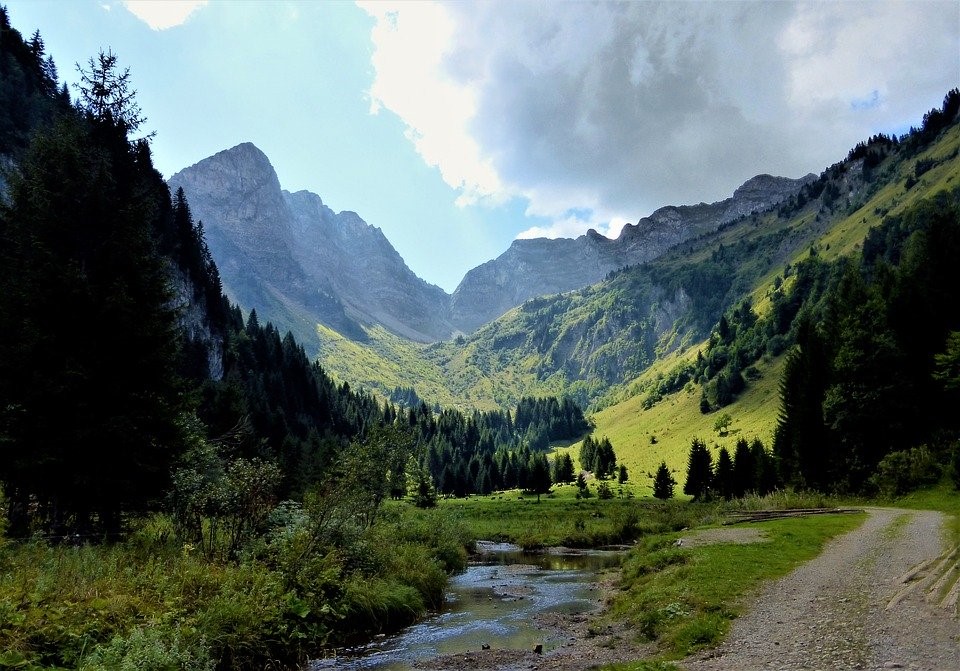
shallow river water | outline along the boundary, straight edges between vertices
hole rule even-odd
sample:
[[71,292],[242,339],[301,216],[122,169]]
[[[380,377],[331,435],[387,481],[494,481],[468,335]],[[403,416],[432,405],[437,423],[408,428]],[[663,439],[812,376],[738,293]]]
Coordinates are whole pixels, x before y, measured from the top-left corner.
[[590,597],[599,570],[619,565],[621,552],[577,551],[536,554],[523,553],[516,546],[480,542],[477,546],[481,553],[464,572],[452,578],[449,583],[445,606],[441,611],[394,635],[381,638],[366,646],[341,653],[334,659],[315,660],[307,668],[312,671],[324,669],[355,670],[406,671],[417,660],[481,649],[484,644],[501,649],[531,650],[540,643],[546,651],[563,643],[537,630],[534,625],[535,614],[546,612],[581,613],[592,608]]

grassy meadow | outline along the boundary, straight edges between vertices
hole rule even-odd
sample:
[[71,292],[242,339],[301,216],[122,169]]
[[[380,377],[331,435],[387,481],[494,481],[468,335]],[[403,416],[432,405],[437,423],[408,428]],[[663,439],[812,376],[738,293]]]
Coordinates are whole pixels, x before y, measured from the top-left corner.
[[[591,415],[595,424],[594,437],[608,437],[614,447],[619,462],[627,466],[631,484],[637,496],[652,496],[653,475],[661,460],[665,460],[678,483],[676,494],[681,493],[686,471],[687,459],[692,439],[697,437],[706,442],[715,459],[720,447],[725,446],[732,455],[737,440],[742,437],[749,441],[758,436],[770,450],[779,404],[778,385],[784,357],[758,363],[762,377],[748,386],[732,405],[704,415],[700,410],[700,387],[692,384],[675,394],[667,396],[649,409],[643,409],[643,395],[637,395]],[[717,418],[725,413],[732,417],[732,425],[723,435],[714,430]],[[556,451],[569,451],[576,461],[580,443],[560,448]]]

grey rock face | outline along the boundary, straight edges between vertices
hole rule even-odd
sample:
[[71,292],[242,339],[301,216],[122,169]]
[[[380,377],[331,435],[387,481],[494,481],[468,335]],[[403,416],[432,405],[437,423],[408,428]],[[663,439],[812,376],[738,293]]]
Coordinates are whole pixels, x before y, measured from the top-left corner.
[[667,206],[642,219],[636,224],[626,224],[616,241],[609,239],[592,230],[576,239],[551,239],[517,240],[499,257],[468,272],[451,297],[450,319],[456,327],[469,333],[524,301],[539,295],[559,293],[587,286],[599,281],[611,271],[652,260],[674,245],[752,213],[770,208],[792,195],[815,176],[811,174],[799,180],[762,175],[752,178],[737,189],[732,197],[716,203],[687,206]]
[[280,328],[293,330],[303,342],[312,342],[314,324],[318,321],[356,340],[365,338],[359,324],[381,324],[400,336],[428,342],[448,337],[453,330],[447,322],[447,296],[440,288],[428,284],[412,273],[378,228],[371,227],[353,212],[333,213],[317,195],[304,191],[292,194],[282,190],[275,172],[267,157],[251,143],[245,143],[207,158],[169,178],[171,188],[183,188],[195,218],[204,222],[206,238],[228,294],[244,308],[253,308]]
[[320,322],[355,340],[366,338],[361,326],[380,324],[397,335],[424,342],[446,339],[458,331],[469,333],[532,297],[575,290],[598,282],[613,270],[652,260],[672,246],[744,216],[768,208],[797,192],[813,175],[798,180],[761,175],[748,180],[731,197],[718,203],[663,207],[635,224],[626,225],[617,239],[609,239],[592,230],[576,239],[517,240],[499,257],[469,271],[452,296],[416,277],[379,229],[367,224],[354,211],[334,212],[317,195],[307,191],[284,192],[267,157],[251,143],[245,143],[211,156],[169,178],[171,188],[183,187],[195,218],[203,221],[208,245],[217,263],[228,295],[246,309],[253,308],[283,330],[292,329],[304,343],[314,342],[314,324]]
[[409,339],[428,342],[448,338],[453,333],[448,318],[448,295],[439,287],[426,283],[410,270],[379,228],[367,224],[355,212],[345,211],[335,215],[317,195],[307,191],[291,193],[284,191],[283,195],[294,218],[295,255],[309,277],[330,285],[350,315],[364,323],[378,323],[395,333]]

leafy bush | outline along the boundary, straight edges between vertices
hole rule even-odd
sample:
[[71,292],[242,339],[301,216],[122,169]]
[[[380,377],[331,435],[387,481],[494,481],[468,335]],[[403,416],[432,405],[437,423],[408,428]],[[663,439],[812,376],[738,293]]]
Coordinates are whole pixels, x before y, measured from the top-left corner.
[[891,452],[880,461],[871,482],[883,493],[889,495],[901,495],[926,484],[932,484],[938,481],[942,472],[942,468],[932,452],[925,444],[908,450]]
[[115,636],[108,644],[100,646],[82,662],[79,668],[83,671],[176,671],[187,669],[194,671],[213,671],[215,663],[205,642],[202,638],[184,636],[179,629],[169,629],[159,626],[148,626],[134,628],[129,634]]

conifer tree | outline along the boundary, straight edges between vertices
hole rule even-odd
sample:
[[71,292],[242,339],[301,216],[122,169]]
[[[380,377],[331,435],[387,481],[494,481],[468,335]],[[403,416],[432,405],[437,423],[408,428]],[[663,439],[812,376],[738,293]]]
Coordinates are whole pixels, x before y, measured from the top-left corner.
[[714,487],[718,494],[728,501],[733,497],[733,463],[726,447],[721,447],[719,452],[714,475]]
[[539,453],[530,455],[529,462],[526,489],[537,495],[537,500],[539,503],[541,494],[547,493],[550,489],[551,484],[549,464],[545,455]]
[[176,376],[177,328],[165,266],[153,245],[154,218],[168,201],[167,189],[152,166],[148,147],[130,145],[124,129],[108,120],[65,118],[34,140],[11,186],[9,204],[2,213],[4,286],[0,290],[4,320],[0,357],[0,405],[12,414],[11,454],[3,455],[2,477],[13,506],[15,531],[22,530],[24,503],[31,498],[41,504],[31,513],[37,522],[55,532],[67,529],[117,531],[123,513],[144,510],[160,497],[168,482],[170,464],[183,442],[179,421],[184,402]]
[[653,489],[653,496],[659,499],[664,500],[672,498],[674,494],[674,487],[676,483],[665,462],[661,461],[654,478]]
[[703,500],[709,497],[713,474],[712,465],[712,458],[704,442],[697,438],[693,438],[688,458],[687,476],[684,487],[684,493],[690,495],[696,500]]
[[746,439],[741,437],[737,441],[733,459],[732,496],[742,498],[748,492],[756,489],[756,463]]

